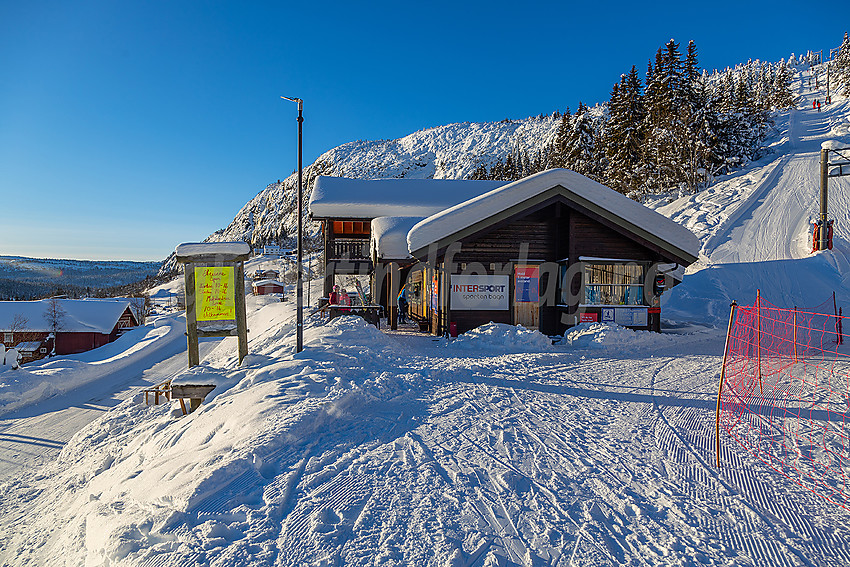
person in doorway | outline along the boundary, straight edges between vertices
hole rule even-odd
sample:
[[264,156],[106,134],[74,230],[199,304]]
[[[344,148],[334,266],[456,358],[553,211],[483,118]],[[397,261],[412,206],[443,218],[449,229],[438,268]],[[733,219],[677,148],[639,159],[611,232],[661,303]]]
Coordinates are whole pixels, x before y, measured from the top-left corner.
[[402,289],[398,297],[398,322],[403,324],[407,322],[407,315],[409,304],[406,295],[406,288],[402,288]]

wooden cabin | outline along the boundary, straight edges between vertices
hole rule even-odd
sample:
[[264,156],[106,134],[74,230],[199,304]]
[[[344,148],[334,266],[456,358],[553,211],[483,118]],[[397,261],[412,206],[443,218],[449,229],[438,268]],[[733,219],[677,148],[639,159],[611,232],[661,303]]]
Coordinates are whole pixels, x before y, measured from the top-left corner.
[[542,172],[509,184],[417,223],[406,235],[410,253],[421,263],[414,269],[422,274],[408,279],[421,284],[420,304],[413,308],[428,316],[435,334],[451,330],[460,333],[490,321],[522,325],[550,335],[560,335],[568,328],[583,322],[610,322],[637,329],[660,330],[661,311],[660,296],[663,290],[679,282],[685,266],[696,261],[701,243],[688,229],[598,183],[569,170],[558,169]]
[[[324,248],[324,297],[329,295],[338,276],[353,274],[372,275],[374,270],[370,246],[372,221],[378,217],[399,216],[426,217],[505,184],[499,181],[442,180],[438,179],[381,179],[369,180],[319,176],[315,182],[308,206],[311,218],[321,223]],[[381,301],[386,302],[385,296]]]
[[[688,229],[596,182],[569,170],[553,169],[510,183],[460,187],[473,181],[456,181],[456,197],[476,193],[447,207],[383,207],[384,215],[372,217],[367,233],[364,216],[357,234],[360,266],[372,276],[373,293],[388,307],[393,327],[395,298],[404,287],[411,317],[434,334],[461,333],[490,321],[527,326],[549,335],[560,335],[568,328],[584,322],[609,322],[637,329],[661,330],[661,292],[681,281],[686,266],[696,261],[701,243]],[[341,262],[347,259],[349,270],[359,265],[332,247],[344,235],[349,238],[344,221],[327,219],[324,225],[329,278],[338,273]],[[389,180],[402,195],[415,194],[413,180]],[[358,199],[368,201],[373,195],[368,186],[380,181],[359,181]],[[336,233],[336,222],[342,222],[342,232]],[[409,190],[400,189],[409,182]]]
[[285,290],[284,284],[276,280],[266,279],[252,282],[253,294],[256,296],[274,294],[284,294]]
[[[34,301],[0,301],[0,337],[7,349],[23,345],[21,352],[26,354],[23,363],[45,357],[55,349],[57,355],[76,354],[97,348],[115,340],[125,332],[139,325],[128,299],[47,299]],[[56,302],[55,317],[50,316],[51,302]],[[55,325],[51,318],[56,318]]]

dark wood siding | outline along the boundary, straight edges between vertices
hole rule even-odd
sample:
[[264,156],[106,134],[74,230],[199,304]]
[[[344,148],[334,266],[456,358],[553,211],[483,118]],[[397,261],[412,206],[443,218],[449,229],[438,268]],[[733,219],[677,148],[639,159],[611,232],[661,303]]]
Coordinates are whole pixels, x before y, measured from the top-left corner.
[[[572,210],[569,215],[570,223],[571,248],[576,256],[587,256],[635,260],[662,260],[659,255],[635,240],[627,237],[615,230],[577,211]],[[579,259],[570,257],[571,262]]]
[[481,263],[488,272],[492,273],[490,263],[504,264],[519,258],[524,244],[528,246],[526,257],[530,259],[554,259],[557,253],[556,230],[556,220],[539,220],[521,219],[508,224],[483,235],[462,240],[460,252],[453,257],[454,263]]

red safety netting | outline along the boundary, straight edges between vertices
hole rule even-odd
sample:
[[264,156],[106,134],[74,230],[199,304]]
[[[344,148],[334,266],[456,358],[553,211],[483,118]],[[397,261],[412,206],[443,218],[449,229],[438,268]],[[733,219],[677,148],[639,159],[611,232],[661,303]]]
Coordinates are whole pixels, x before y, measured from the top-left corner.
[[735,306],[730,323],[718,404],[718,433],[723,429],[751,455],[804,488],[846,508],[850,507],[850,356],[842,351],[842,318],[836,310],[834,298],[815,308],[780,308],[759,298],[754,306]]

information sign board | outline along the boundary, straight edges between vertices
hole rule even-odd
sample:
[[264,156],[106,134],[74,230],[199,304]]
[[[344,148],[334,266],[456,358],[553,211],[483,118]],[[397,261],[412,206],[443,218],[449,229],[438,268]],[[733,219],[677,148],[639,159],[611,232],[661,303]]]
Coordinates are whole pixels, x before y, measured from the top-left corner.
[[647,308],[627,308],[615,308],[615,323],[622,326],[647,326]]
[[451,275],[451,310],[509,310],[509,276],[473,275]]
[[236,314],[234,266],[206,266],[194,268],[196,321],[205,321],[236,320]]

